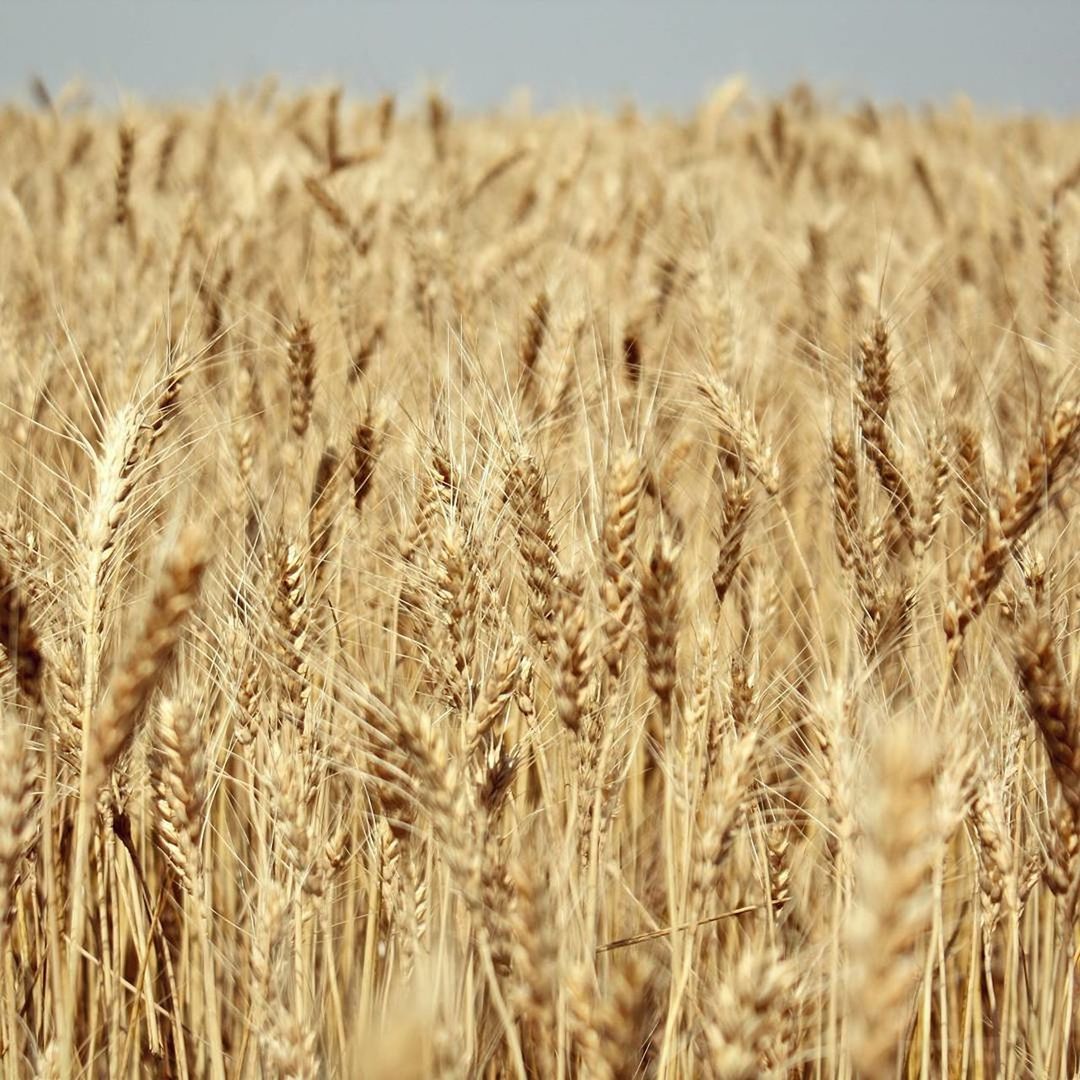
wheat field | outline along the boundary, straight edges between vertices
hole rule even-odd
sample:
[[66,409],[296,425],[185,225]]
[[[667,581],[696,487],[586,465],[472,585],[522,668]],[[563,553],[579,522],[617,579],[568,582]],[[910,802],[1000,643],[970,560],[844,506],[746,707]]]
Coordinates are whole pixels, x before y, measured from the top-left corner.
[[463,114],[435,91],[416,105],[346,99],[335,87],[288,95],[269,83],[203,104],[99,110],[68,91],[0,108],[0,958],[0,1065],[4,1077],[198,1078],[1071,1077],[1080,1069],[1076,984],[1080,821],[1080,715],[1075,507],[1080,454],[1079,297],[1071,261],[1080,232],[1080,124],[1060,118],[987,115],[961,101],[946,109],[842,108],[802,86],[769,101],[730,81],[684,118],[579,110]]

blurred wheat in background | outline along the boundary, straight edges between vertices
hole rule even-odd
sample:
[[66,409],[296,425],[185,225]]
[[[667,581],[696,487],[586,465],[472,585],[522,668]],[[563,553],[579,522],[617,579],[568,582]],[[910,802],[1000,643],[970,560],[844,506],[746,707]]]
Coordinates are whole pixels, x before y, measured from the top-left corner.
[[1080,803],[1075,499],[1080,420],[1073,250],[1080,225],[1080,126],[1065,120],[825,104],[804,86],[766,102],[729,83],[684,120],[573,111],[460,115],[435,92],[416,110],[324,89],[287,97],[270,86],[196,106],[94,111],[38,86],[36,107],[0,110],[0,690],[0,1065],[6,1077],[1072,1077],[1080,1066],[1075,991]]

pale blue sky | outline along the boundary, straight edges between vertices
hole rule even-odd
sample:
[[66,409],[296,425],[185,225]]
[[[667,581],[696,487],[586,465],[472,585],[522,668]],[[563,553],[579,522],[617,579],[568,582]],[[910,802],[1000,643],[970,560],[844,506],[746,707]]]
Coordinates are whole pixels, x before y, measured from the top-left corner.
[[539,108],[570,101],[609,106],[630,95],[644,106],[684,110],[732,72],[742,72],[762,91],[781,90],[802,76],[829,92],[914,103],[949,100],[959,90],[988,106],[1080,112],[1080,1],[942,0],[770,0],[718,3],[599,0],[592,3],[454,0],[418,2],[319,0],[289,3],[278,0],[65,0],[0,0],[0,98],[24,97],[29,74],[39,72],[53,90],[75,74],[85,76],[102,104],[115,104],[121,90],[141,96],[200,96],[276,71],[287,85],[339,79],[354,93],[413,92],[427,79],[436,80],[464,107],[504,103],[515,88],[528,85]]

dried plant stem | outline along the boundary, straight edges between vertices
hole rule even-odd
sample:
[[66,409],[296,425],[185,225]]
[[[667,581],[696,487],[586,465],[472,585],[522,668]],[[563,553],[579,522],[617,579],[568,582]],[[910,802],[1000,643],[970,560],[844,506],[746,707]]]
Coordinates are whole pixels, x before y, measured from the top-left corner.
[[[174,652],[181,627],[194,602],[205,565],[200,538],[191,531],[182,537],[152,601],[143,636],[114,678],[106,706],[92,723],[88,717],[84,730],[84,751],[74,845],[74,865],[71,878],[73,901],[67,959],[65,1001],[74,1016],[86,913],[86,878],[92,814],[98,790],[115,760],[128,744],[146,700]],[[61,1066],[69,1076],[74,1066],[73,1030],[68,1031],[61,1042]]]

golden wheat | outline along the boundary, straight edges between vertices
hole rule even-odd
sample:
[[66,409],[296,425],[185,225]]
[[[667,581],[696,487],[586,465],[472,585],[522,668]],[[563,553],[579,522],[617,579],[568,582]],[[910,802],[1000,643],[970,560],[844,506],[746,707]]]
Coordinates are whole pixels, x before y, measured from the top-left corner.
[[287,97],[270,84],[186,108],[129,104],[118,118],[37,85],[34,108],[0,110],[0,461],[7,479],[0,501],[0,1058],[5,1076],[136,1077],[1069,1077],[1080,1068],[1074,977],[1080,885],[1076,502],[1080,425],[1074,266],[1080,215],[1080,130],[1072,120],[834,105],[804,87],[767,102],[733,81],[682,120],[586,111],[460,115],[436,92],[412,112],[391,97],[356,103],[335,86]]

